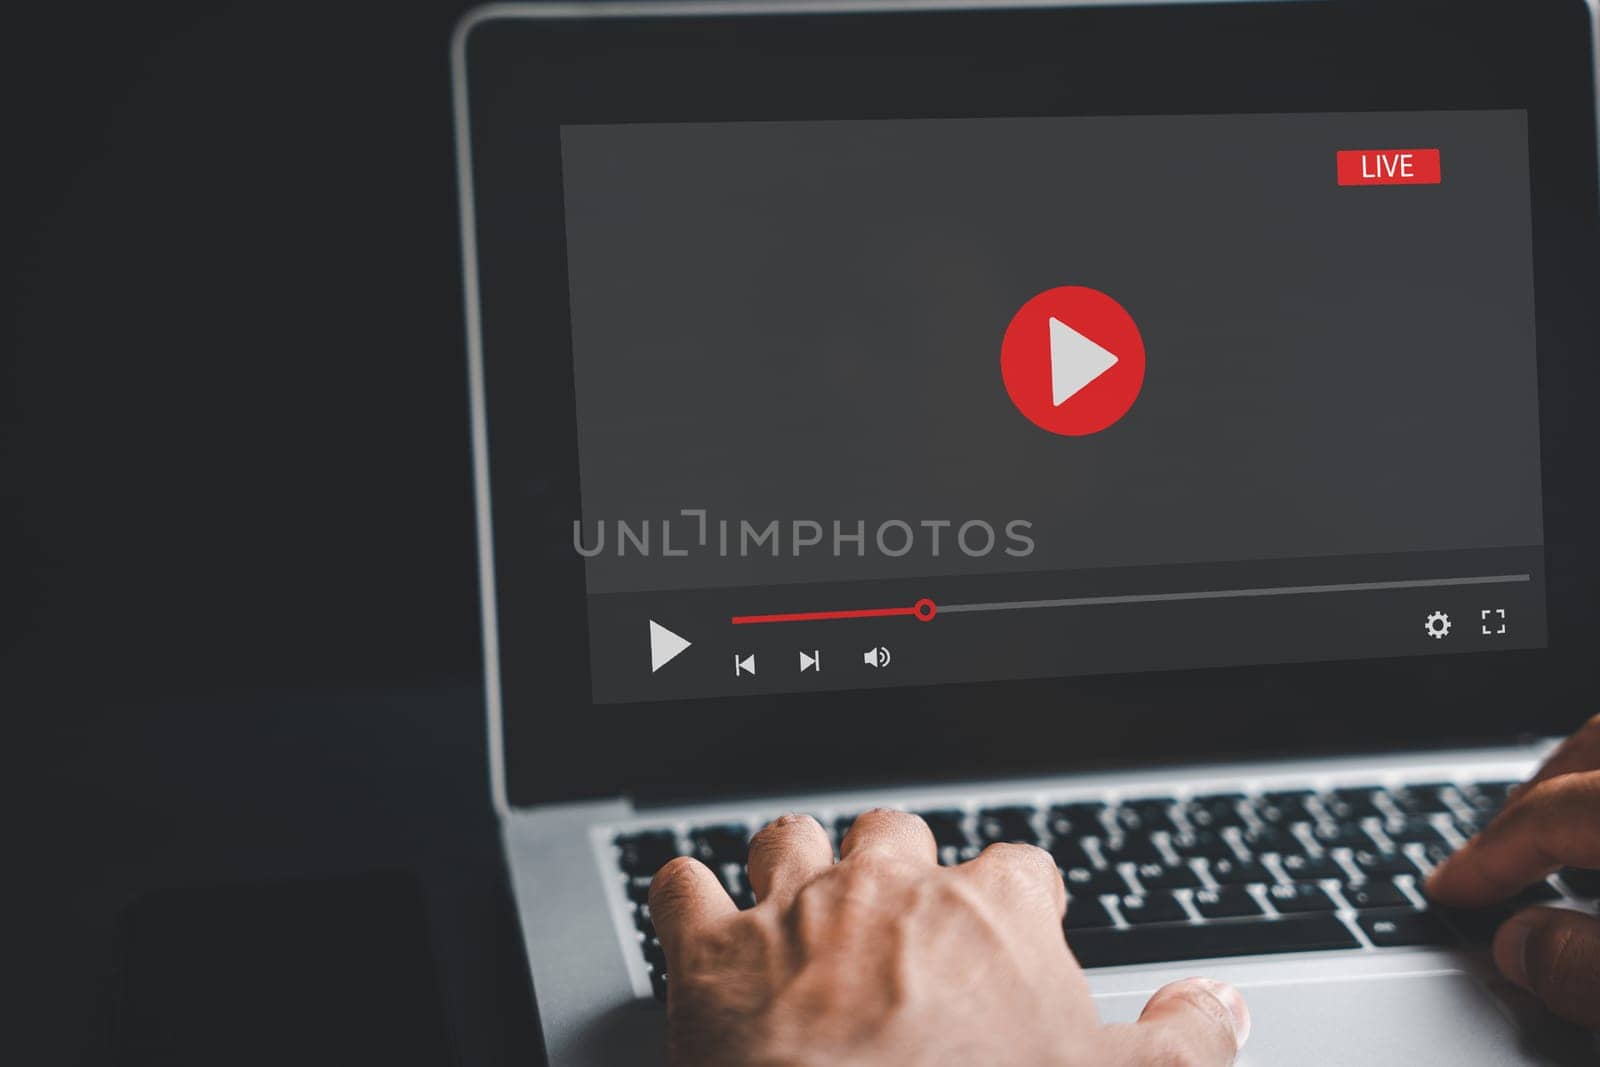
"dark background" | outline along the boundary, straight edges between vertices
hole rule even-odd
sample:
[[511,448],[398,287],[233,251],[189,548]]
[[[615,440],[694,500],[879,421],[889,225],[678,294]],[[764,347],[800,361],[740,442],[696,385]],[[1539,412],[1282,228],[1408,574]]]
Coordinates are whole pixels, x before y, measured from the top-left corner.
[[89,3],[13,6],[0,25],[5,187],[0,227],[4,344],[0,393],[0,704],[5,802],[5,969],[21,990],[8,1003],[0,1057],[11,1062],[529,1062],[535,1023],[505,901],[485,778],[448,47],[460,3]]

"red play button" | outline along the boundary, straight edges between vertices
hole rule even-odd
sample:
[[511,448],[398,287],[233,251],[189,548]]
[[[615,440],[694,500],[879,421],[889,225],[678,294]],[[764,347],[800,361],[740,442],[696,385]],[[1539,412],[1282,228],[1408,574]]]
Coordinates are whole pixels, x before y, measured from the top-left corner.
[[1105,430],[1128,412],[1141,391],[1145,370],[1145,349],[1138,329],[1130,314],[1109,296],[1088,287],[1069,286],[1046,290],[1026,302],[1013,317],[1002,342],[1001,368],[1006,390],[1020,412],[1040,428],[1059,435],[1082,436]]

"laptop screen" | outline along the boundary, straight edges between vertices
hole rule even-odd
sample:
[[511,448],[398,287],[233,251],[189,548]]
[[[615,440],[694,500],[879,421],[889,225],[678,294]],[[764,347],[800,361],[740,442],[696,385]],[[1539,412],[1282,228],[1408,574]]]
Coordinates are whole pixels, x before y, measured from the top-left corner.
[[1542,508],[1527,114],[1499,111],[564,125],[560,133],[582,512],[571,549],[584,557],[592,698],[599,704],[1380,657],[1490,653],[1545,645]]
[[1600,430],[1583,401],[1600,393],[1594,87],[1585,4],[1505,6],[1468,0],[1089,6],[632,16],[630,8],[493,10],[457,37],[457,94],[492,765],[507,806],[591,796],[663,797],[1063,771],[1096,765],[1418,747],[1564,732],[1593,709],[1600,508],[1592,487]]

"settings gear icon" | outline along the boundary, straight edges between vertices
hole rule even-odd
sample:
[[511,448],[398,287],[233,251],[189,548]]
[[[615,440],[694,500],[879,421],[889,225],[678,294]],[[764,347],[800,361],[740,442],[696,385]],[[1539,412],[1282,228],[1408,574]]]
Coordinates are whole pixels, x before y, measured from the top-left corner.
[[1425,623],[1425,627],[1428,635],[1437,640],[1441,640],[1449,634],[1451,629],[1451,621],[1448,615],[1439,611],[1435,611],[1428,616]]

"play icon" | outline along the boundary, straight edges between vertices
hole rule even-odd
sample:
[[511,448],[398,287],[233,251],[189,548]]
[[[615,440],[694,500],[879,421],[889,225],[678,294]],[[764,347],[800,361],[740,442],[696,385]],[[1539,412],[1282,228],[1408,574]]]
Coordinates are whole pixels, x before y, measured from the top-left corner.
[[691,646],[692,642],[673,632],[653,620],[649,620],[649,633],[652,674]]
[[1058,407],[1079,393],[1118,363],[1120,358],[1054,317],[1050,317],[1049,325],[1052,402]]
[[1047,290],[1030,299],[1013,317],[1002,342],[1001,371],[1007,393],[1018,410],[1038,427],[1063,436],[1082,436],[1106,429],[1127,414],[1143,387],[1146,354],[1140,333],[1130,314],[1108,295],[1087,287],[1070,286]]

